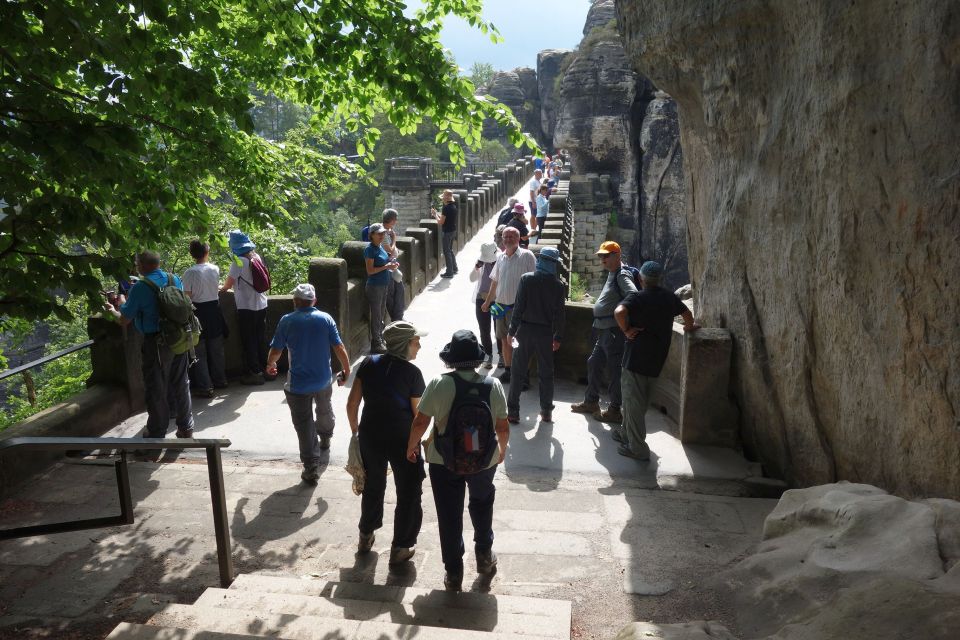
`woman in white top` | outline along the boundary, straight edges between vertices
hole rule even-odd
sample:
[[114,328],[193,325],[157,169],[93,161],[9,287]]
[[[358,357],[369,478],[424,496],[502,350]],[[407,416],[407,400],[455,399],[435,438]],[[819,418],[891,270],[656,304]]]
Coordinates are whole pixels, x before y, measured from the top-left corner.
[[481,254],[473,270],[470,274],[470,280],[476,282],[473,294],[481,344],[486,354],[483,364],[485,368],[489,369],[493,367],[492,357],[493,349],[491,334],[492,320],[490,312],[481,309],[491,285],[490,275],[496,262],[497,250],[497,245],[493,243],[483,243],[481,247]]
[[181,279],[185,293],[191,298],[195,308],[195,314],[201,325],[200,340],[195,350],[197,359],[191,367],[189,372],[190,384],[194,395],[202,397],[213,397],[215,388],[223,388],[228,385],[225,372],[224,339],[227,335],[226,328],[219,303],[219,268],[209,262],[209,245],[199,240],[192,240],[188,251],[197,263],[184,272]]
[[267,297],[264,293],[258,292],[253,285],[253,276],[250,266],[250,258],[256,256],[254,250],[256,246],[247,235],[237,229],[229,232],[229,246],[235,257],[221,291],[226,291],[234,287],[238,323],[244,368],[244,374],[240,382],[249,385],[260,385],[264,383],[266,362],[266,319]]

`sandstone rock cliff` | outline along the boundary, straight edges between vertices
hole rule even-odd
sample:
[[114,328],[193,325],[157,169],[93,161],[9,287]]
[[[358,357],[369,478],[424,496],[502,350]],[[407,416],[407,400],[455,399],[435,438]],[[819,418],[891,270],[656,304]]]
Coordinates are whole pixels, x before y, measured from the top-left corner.
[[541,128],[544,138],[544,143],[550,151],[556,149],[553,143],[554,129],[558,115],[557,101],[561,77],[561,67],[572,51],[564,49],[548,49],[538,53],[537,60],[537,71],[538,91],[541,107]]
[[[538,141],[543,139],[540,124],[540,105],[536,72],[530,68],[523,67],[508,71],[500,71],[495,73],[487,89],[487,93],[509,107],[522,126],[523,130],[534,136]],[[484,133],[486,137],[499,139],[509,147],[505,133],[491,120],[484,123]]]
[[695,294],[705,323],[728,327],[736,340],[732,391],[740,407],[745,447],[765,462],[769,471],[801,486],[842,478],[872,483],[903,494],[960,496],[960,249],[960,166],[957,159],[960,120],[960,3],[944,0],[921,3],[755,0],[734,3],[722,1],[617,0],[620,31],[634,68],[672,96],[679,106],[687,189],[690,265]]

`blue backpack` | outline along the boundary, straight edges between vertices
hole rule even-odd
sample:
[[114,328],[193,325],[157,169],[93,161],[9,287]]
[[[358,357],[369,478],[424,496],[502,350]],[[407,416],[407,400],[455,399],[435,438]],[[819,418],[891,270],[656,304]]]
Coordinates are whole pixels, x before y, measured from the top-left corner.
[[489,465],[498,448],[494,425],[494,419],[490,404],[492,381],[488,378],[481,382],[468,382],[454,372],[445,375],[452,377],[456,387],[456,393],[443,433],[436,432],[434,442],[436,448],[447,468],[458,475],[469,475],[485,470]]
[[[641,290],[641,276],[639,268],[622,263],[621,265],[621,269],[627,271],[629,275],[632,279],[638,291]],[[620,289],[619,280],[617,277],[614,282],[621,297],[621,299],[625,297],[623,292]]]
[[361,231],[361,240],[367,242],[369,242],[369,225],[364,227],[363,227]]

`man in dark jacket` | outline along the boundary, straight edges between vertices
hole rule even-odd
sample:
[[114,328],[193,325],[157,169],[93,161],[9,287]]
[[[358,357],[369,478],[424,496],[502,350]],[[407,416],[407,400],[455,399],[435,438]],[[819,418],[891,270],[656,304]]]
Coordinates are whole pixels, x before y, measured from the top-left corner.
[[551,423],[554,391],[553,376],[554,371],[553,352],[559,349],[565,320],[565,288],[556,276],[560,255],[554,247],[545,247],[539,252],[535,272],[524,274],[521,278],[508,334],[509,339],[515,336],[519,343],[513,358],[513,374],[508,399],[508,422],[519,423],[519,402],[523,384],[527,377],[527,367],[531,356],[536,355],[539,381],[540,415],[542,421]]
[[452,278],[459,271],[453,246],[456,235],[458,219],[458,210],[452,190],[447,189],[442,192],[443,207],[439,213],[435,209],[431,209],[431,216],[437,220],[441,228],[442,238],[442,249],[446,267],[446,271],[441,274],[441,278]]
[[674,317],[682,316],[686,333],[700,329],[689,309],[674,293],[658,286],[664,269],[659,264],[650,260],[643,264],[640,270],[642,290],[630,294],[616,307],[614,315],[618,326],[626,338],[626,347],[621,378],[623,406],[623,429],[614,427],[611,436],[619,443],[618,454],[641,460],[649,460],[649,448],[645,441],[646,432],[645,417],[652,392],[666,360],[671,345]]

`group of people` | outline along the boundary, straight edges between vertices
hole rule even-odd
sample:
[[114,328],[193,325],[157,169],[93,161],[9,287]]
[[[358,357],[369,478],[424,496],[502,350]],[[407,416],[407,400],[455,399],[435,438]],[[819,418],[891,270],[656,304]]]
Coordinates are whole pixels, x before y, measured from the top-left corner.
[[[125,325],[132,324],[142,336],[141,363],[148,419],[145,431],[146,437],[164,438],[171,413],[176,420],[178,437],[193,437],[192,395],[212,398],[216,390],[227,386],[224,343],[229,331],[219,303],[219,292],[234,290],[243,369],[240,380],[243,384],[260,385],[276,376],[267,371],[267,355],[265,347],[267,295],[255,271],[270,279],[255,245],[245,233],[235,229],[229,233],[228,241],[232,259],[227,276],[221,284],[219,267],[209,262],[210,245],[197,239],[190,243],[189,252],[195,263],[179,277],[160,268],[161,258],[155,251],[144,251],[136,257],[136,268],[139,275],[123,295],[111,298],[104,306],[104,310]],[[189,298],[200,329],[197,345],[188,352],[176,353],[162,340],[160,295],[168,286],[180,290]]]
[[[393,473],[397,496],[390,563],[402,563],[412,559],[423,520],[422,483],[429,472],[438,522],[446,589],[458,592],[462,587],[465,549],[462,536],[465,493],[469,498],[477,572],[489,576],[497,567],[492,528],[496,468],[505,458],[511,424],[520,422],[520,396],[528,385],[528,364],[536,358],[541,422],[552,422],[554,353],[561,347],[565,320],[565,289],[558,276],[559,251],[546,245],[536,255],[522,245],[523,230],[512,224],[499,228],[494,242],[485,243],[470,275],[478,332],[457,330],[438,356],[451,371],[426,381],[415,363],[424,331],[403,319],[403,278],[397,278],[396,210],[386,209],[382,221],[368,227],[369,244],[364,251],[367,275],[366,293],[371,309],[371,352],[357,367],[346,405],[349,427],[356,436],[364,475],[357,551],[369,553],[382,526],[388,467]],[[286,350],[289,369],[284,391],[298,443],[303,482],[317,484],[324,450],[329,448],[335,421],[332,399],[333,384],[345,385],[351,376],[351,360],[332,316],[316,308],[316,291],[311,284],[299,284],[292,292],[294,311],[281,317],[266,354],[257,350],[265,330],[266,296],[253,285],[258,257],[248,236],[234,230],[229,239],[235,262],[222,286],[217,267],[209,263],[209,247],[198,240],[189,249],[196,263],[180,277],[161,271],[159,255],[146,250],[137,258],[141,278],[118,309],[107,303],[106,309],[144,334],[142,355],[148,414],[146,436],[163,438],[172,411],[180,438],[194,435],[188,384],[193,380],[201,392],[226,385],[223,363],[225,324],[217,302],[219,291],[235,287],[245,369],[244,380],[254,385],[278,375],[278,361]],[[623,264],[619,244],[607,240],[596,252],[608,275],[593,308],[594,345],[587,363],[588,385],[584,399],[570,408],[615,425],[611,433],[621,455],[648,460],[644,417],[650,396],[668,354],[674,316],[682,316],[686,332],[700,328],[678,296],[658,286],[664,269],[652,260],[635,269]],[[194,368],[189,370],[186,354],[174,355],[159,338],[160,315],[156,288],[173,286],[190,296],[203,331]],[[456,230],[456,205],[451,192],[444,192],[442,211],[432,211],[444,230],[445,276],[458,273],[451,239]],[[498,377],[480,370],[492,369],[495,346],[500,356]],[[599,405],[604,389],[610,400],[606,409]],[[393,320],[384,327],[385,313]]]

